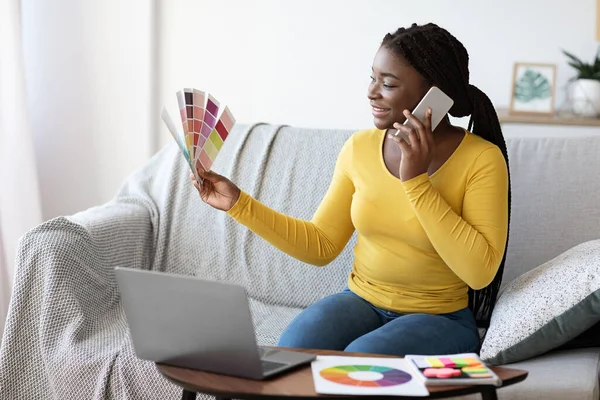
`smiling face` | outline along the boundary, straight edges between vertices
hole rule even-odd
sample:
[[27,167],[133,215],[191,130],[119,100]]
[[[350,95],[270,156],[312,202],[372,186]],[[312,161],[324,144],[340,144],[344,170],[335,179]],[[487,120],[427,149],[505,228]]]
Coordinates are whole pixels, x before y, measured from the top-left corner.
[[375,56],[372,67],[371,82],[368,89],[368,96],[372,110],[375,126],[379,129],[391,129],[395,122],[403,123],[407,118],[403,115],[404,109],[413,110],[430,87],[421,74],[414,69],[407,61],[382,45]]

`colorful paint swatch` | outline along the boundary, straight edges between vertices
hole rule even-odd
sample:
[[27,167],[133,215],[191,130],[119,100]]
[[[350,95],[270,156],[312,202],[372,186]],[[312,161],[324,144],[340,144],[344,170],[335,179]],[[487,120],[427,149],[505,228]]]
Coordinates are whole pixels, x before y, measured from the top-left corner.
[[188,164],[197,181],[202,183],[202,179],[198,175],[197,171],[192,162],[192,159],[185,145],[183,134],[176,127],[174,122],[164,106],[161,113],[161,118],[164,122],[172,136],[176,142]]
[[203,120],[203,124],[209,129],[202,131],[207,133],[204,135],[207,137],[212,131],[215,126],[217,118],[216,117],[218,113],[220,104],[211,94],[208,94],[204,116]]
[[[209,93],[206,97],[206,104],[204,108],[204,112],[200,131],[200,135],[207,139],[208,139],[214,128],[217,120],[217,114],[219,110],[220,103]],[[205,141],[202,147],[197,148],[194,155],[195,159],[198,159],[200,154],[199,150],[205,150],[206,155],[208,155],[211,160],[211,166],[218,153],[218,149],[215,154],[212,148],[210,149],[204,149],[207,145],[208,141]],[[206,167],[205,162],[201,162]],[[215,156],[211,156],[212,153]]]
[[175,140],[189,165],[191,166],[191,161],[189,153],[185,145],[184,139],[182,134],[178,132],[176,126],[166,109],[163,107],[161,114],[161,118],[164,122],[172,136]]
[[186,122],[186,143],[190,143],[191,147],[189,151],[193,158],[194,151],[193,142],[193,89],[189,88],[183,88],[183,95],[185,108]]
[[207,110],[206,114],[205,112],[204,123],[209,127],[214,127],[216,123],[216,117],[214,116]]
[[205,137],[206,138],[210,135],[211,131],[211,129],[208,125],[203,123],[201,127],[201,135]]
[[[199,154],[197,161],[201,163],[202,168],[206,171],[210,170],[211,167],[213,162],[207,154],[204,149],[202,149]],[[196,163],[196,167],[198,168],[198,166]]]
[[210,134],[208,139],[209,139],[217,150],[218,151],[220,151],[221,147],[223,146],[224,142],[215,130],[212,130],[214,131]]
[[215,127],[215,130],[222,140],[225,141],[235,123],[235,119],[231,113],[228,107],[225,107]]
[[194,147],[192,156],[195,160],[196,153],[202,148],[206,139],[200,140],[201,137],[200,132],[204,115],[205,109],[205,93],[202,91],[197,89],[193,89],[193,147]]
[[214,145],[211,140],[207,140],[203,148],[203,149],[214,163],[215,160],[217,155],[218,155],[219,151]]
[[186,146],[191,157],[193,158],[193,140],[192,136],[189,136],[188,127],[187,114],[185,102],[185,96],[183,90],[181,90],[176,93],[180,114],[182,123],[184,139],[185,139]]
[[196,146],[195,155],[197,155],[197,152],[204,147],[207,138],[199,134],[198,137],[198,141],[197,139]]
[[189,88],[185,88],[184,91],[184,97],[185,101],[186,113],[188,127],[188,131],[189,133],[193,133],[193,118],[194,120],[193,111],[193,89]]
[[235,119],[228,107],[224,108],[221,114],[217,119],[220,107],[219,101],[213,96],[198,89],[184,88],[176,93],[183,130],[183,133],[178,133],[173,127],[172,121],[167,117],[163,118],[194,173],[198,181],[199,170],[209,170],[219,154],[235,123]]

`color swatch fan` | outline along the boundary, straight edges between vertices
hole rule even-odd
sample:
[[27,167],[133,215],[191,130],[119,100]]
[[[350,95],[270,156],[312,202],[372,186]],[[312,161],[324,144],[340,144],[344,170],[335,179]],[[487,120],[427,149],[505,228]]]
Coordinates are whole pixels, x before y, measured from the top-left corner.
[[235,123],[235,119],[227,106],[223,109],[219,117],[220,104],[218,100],[210,94],[197,89],[186,88],[176,93],[179,112],[181,118],[182,130],[177,128],[166,107],[163,107],[161,116],[167,127],[180,148],[198,182],[203,182],[199,176],[198,171],[202,170],[209,171]]

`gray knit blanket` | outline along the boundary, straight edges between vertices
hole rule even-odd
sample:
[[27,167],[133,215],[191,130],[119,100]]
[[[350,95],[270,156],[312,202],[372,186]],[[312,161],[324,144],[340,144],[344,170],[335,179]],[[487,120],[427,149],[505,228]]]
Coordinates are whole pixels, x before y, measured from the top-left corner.
[[[314,301],[343,288],[351,267],[354,238],[341,255],[325,269],[306,265],[280,252],[226,215],[203,204],[189,180],[187,165],[173,142],[160,151],[142,168],[126,180],[112,201],[71,216],[55,218],[36,227],[22,238],[18,249],[15,284],[0,353],[0,399],[179,399],[182,390],[161,376],[153,363],[138,359],[134,353],[114,274],[114,266],[163,271],[237,283],[247,287],[259,345],[275,344],[281,332],[295,315]],[[337,155],[351,131],[311,130],[258,124],[251,126],[236,126],[225,144],[213,169],[229,177],[243,189],[279,211],[301,218],[310,219],[327,189]]]

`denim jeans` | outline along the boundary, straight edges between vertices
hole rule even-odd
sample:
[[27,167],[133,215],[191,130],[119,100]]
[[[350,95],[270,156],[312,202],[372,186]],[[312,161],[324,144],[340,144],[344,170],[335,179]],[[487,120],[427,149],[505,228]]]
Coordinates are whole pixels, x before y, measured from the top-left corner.
[[447,314],[400,314],[378,308],[346,288],[342,292],[325,297],[302,311],[290,324],[283,333],[278,344],[279,346],[300,348],[323,349],[403,356],[407,354],[437,355],[479,351],[479,336],[474,317],[470,309],[466,308]]

